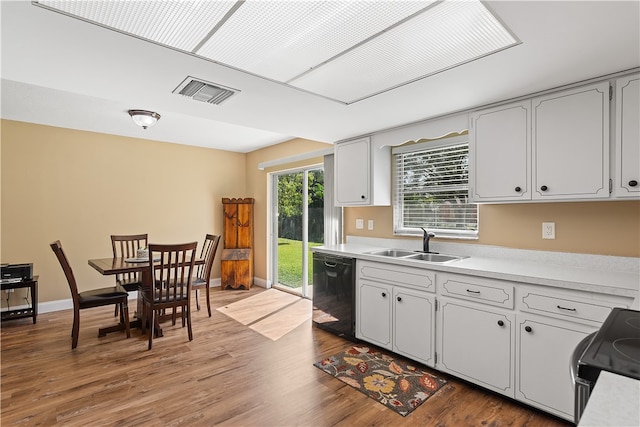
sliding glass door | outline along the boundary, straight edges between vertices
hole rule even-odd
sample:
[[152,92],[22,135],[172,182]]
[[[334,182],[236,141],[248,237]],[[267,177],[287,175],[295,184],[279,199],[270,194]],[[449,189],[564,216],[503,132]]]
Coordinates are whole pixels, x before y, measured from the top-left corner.
[[312,264],[310,247],[324,244],[324,173],[322,167],[315,166],[276,174],[272,175],[272,254],[272,283],[274,287],[298,294],[304,297],[310,297],[309,287],[312,275],[311,268]]

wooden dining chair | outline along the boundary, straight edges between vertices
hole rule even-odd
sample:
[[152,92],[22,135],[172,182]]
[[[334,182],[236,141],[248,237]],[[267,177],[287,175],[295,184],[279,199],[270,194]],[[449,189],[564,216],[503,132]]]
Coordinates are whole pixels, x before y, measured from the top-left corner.
[[79,312],[84,309],[115,304],[120,305],[121,319],[124,322],[127,339],[130,337],[130,332],[128,312],[128,293],[123,287],[117,284],[112,287],[94,289],[82,292],[78,292],[77,284],[73,272],[59,240],[50,244],[60,263],[66,277],[71,293],[73,302],[74,316],[72,330],[72,350],[77,347],[79,332]]
[[197,310],[200,310],[199,294],[198,293],[199,289],[206,289],[206,299],[208,312],[208,316],[211,317],[210,290],[210,282],[212,267],[216,254],[219,241],[221,236],[217,235],[207,234],[204,241],[200,256],[200,258],[205,260],[203,264],[199,264],[196,268],[196,275],[192,281],[192,288],[195,289],[196,304]]
[[[185,327],[185,317],[188,330],[189,341],[193,339],[191,323],[191,310],[190,295],[196,257],[197,242],[179,244],[148,244],[150,259],[159,259],[159,261],[149,265],[149,276],[151,280],[150,286],[145,284],[140,290],[143,305],[142,322],[143,334],[148,326],[149,333],[148,349],[152,349],[155,326],[164,311],[170,308],[174,313],[178,307],[182,313],[182,327]],[[173,324],[175,324],[175,313],[173,317]]]
[[[111,240],[113,255],[114,258],[135,258],[137,254],[137,250],[146,248],[148,244],[148,234],[137,234],[135,235],[111,235]],[[121,285],[126,291],[130,292],[137,291],[142,282],[141,275],[139,272],[132,272],[130,273],[123,273],[115,275],[116,284]],[[118,314],[118,305],[116,305],[115,312],[116,317]]]

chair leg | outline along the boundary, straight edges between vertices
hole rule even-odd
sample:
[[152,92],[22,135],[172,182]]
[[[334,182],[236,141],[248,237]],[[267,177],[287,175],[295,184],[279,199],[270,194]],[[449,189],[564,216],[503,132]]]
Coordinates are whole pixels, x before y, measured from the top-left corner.
[[211,313],[210,296],[210,292],[208,284],[207,283],[206,292],[206,300],[208,312],[208,316],[211,317]]
[[190,305],[183,306],[183,310],[186,310],[187,323],[188,333],[189,340],[192,341],[193,339],[192,329],[191,318],[191,314]]
[[116,303],[114,313],[114,317],[117,317],[118,315],[119,310],[117,309],[119,309],[119,305],[117,304]]
[[142,313],[138,314],[141,316],[141,331],[142,335],[144,335],[146,331],[147,319],[147,306],[144,300],[143,300],[141,308],[142,308]]
[[74,317],[72,331],[72,349],[74,349],[77,347],[79,332],[79,309],[74,309]]
[[128,300],[126,296],[125,296],[122,304],[121,305],[120,311],[124,314],[124,321],[126,336],[128,338],[130,338],[130,326],[129,321],[128,304]]
[[196,305],[198,311],[200,311],[200,307],[199,298],[198,289],[195,289]]
[[155,318],[156,314],[154,309],[150,306],[150,316],[149,329],[149,333],[148,350],[152,349],[154,330],[155,324]]

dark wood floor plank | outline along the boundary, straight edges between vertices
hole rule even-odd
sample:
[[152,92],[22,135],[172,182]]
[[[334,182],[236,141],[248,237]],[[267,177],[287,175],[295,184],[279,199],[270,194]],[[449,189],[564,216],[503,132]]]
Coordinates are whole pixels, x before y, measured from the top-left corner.
[[185,425],[196,426],[474,426],[567,426],[571,424],[443,374],[451,382],[407,417],[401,416],[314,367],[313,363],[347,348],[351,343],[313,327],[310,320],[274,342],[214,309],[263,292],[261,288],[255,287],[249,291],[212,291],[213,314],[211,318],[203,311],[193,313],[193,342],[188,341],[186,329],[168,324],[164,329],[164,337],[154,340],[154,348],[147,352],[147,339],[135,330],[129,340],[120,332],[97,338],[97,328],[110,325],[114,319],[112,306],[82,311],[78,349],[71,351],[71,310],[40,314],[36,326],[28,319],[2,323],[1,332],[1,426],[86,426],[90,425],[149,426]]

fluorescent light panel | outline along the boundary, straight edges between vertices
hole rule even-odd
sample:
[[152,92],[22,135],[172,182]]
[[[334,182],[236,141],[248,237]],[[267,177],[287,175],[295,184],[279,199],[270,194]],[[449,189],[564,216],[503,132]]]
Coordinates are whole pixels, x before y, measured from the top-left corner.
[[39,4],[106,27],[176,49],[191,52],[207,35],[217,22],[221,20],[237,1],[231,0],[216,1],[198,0],[194,1],[130,0],[81,0],[77,1],[59,0],[39,0]]
[[452,1],[443,2],[360,46],[290,82],[294,86],[335,99],[351,103],[404,84],[474,60],[514,45],[518,42],[480,2]]
[[196,54],[281,82],[286,82],[336,56],[391,26],[425,8],[432,2],[423,0],[417,1],[246,1]]
[[480,1],[362,1],[358,0],[334,1],[171,1],[149,0],[143,1],[85,0],[77,1],[41,0],[36,4],[147,40],[186,52],[319,95],[346,103],[352,103],[482,57],[520,43]]

